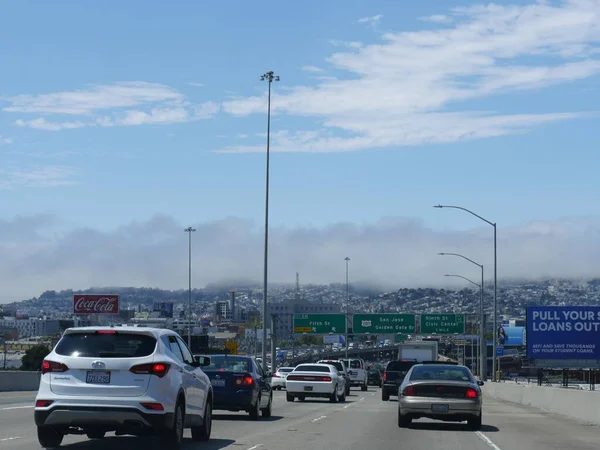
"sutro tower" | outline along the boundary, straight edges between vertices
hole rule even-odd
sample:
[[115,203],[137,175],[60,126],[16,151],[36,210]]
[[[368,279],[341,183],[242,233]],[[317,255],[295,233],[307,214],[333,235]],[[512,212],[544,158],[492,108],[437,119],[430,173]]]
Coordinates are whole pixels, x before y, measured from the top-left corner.
[[296,278],[295,297],[295,302],[297,303],[301,301],[300,287],[299,274],[300,273],[296,272]]

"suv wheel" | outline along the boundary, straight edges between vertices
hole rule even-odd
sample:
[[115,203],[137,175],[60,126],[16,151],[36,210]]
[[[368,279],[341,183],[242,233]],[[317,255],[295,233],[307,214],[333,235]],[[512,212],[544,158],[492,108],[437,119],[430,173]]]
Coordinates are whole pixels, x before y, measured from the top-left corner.
[[64,435],[57,430],[51,427],[37,427],[37,433],[39,442],[42,447],[51,449],[56,448],[60,446],[63,440]]
[[294,402],[295,397],[289,393],[286,393],[286,400],[289,402]]
[[390,396],[389,392],[382,388],[382,401],[389,401],[390,397]]
[[210,439],[212,428],[212,405],[210,400],[207,400],[205,408],[203,424],[199,427],[192,427],[191,432],[192,440],[197,441],[207,441]]
[[185,417],[184,408],[181,402],[178,402],[175,409],[172,429],[166,431],[163,437],[163,446],[170,450],[176,450],[180,448],[183,440],[184,426]]
[[367,391],[368,389],[368,387],[366,383],[361,386],[361,391]]

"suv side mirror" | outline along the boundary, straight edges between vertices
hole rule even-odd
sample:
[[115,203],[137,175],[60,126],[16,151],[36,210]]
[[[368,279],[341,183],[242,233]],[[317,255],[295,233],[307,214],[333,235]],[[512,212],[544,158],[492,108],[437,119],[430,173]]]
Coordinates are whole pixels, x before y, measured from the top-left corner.
[[483,386],[485,384],[484,381],[480,380],[477,381],[478,386]]
[[196,355],[194,355],[194,362],[196,363],[197,367],[204,367],[209,366],[211,362],[210,357],[206,356]]

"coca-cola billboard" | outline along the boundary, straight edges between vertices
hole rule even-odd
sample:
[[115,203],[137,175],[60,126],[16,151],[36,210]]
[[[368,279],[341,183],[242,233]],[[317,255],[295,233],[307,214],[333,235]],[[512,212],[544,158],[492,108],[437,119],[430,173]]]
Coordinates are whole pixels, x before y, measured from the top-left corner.
[[119,295],[92,295],[86,294],[84,295],[73,295],[73,314],[119,314]]

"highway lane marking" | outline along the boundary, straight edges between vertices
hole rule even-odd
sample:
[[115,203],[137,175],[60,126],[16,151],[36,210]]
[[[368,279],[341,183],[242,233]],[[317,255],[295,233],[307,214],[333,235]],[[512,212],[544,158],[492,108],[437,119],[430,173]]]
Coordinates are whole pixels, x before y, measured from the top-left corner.
[[328,416],[321,416],[319,417],[311,420],[311,422],[313,422],[314,423],[319,421],[327,417]]
[[0,442],[2,442],[14,440],[20,439],[20,437],[9,437],[11,438],[6,438],[0,439]]
[[4,411],[22,409],[27,409],[34,408],[34,406],[17,406],[15,407],[10,407],[0,408],[0,411]]
[[484,434],[482,432],[478,431],[476,431],[476,434],[487,444],[493,449],[496,450],[501,450],[493,441]]
[[261,444],[257,444],[259,445],[255,445],[247,449],[248,450],[255,450],[263,445]]

